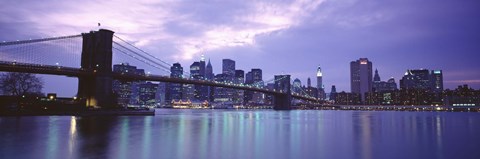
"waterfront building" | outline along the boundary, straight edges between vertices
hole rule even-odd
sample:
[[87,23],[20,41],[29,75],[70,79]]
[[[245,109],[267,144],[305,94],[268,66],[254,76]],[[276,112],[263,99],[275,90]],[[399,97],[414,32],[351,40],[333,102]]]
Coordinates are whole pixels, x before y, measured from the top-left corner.
[[336,101],[336,97],[337,93],[336,90],[336,86],[334,85],[332,85],[330,93],[330,98],[329,96],[330,100],[335,101]]
[[373,91],[372,90],[372,62],[367,59],[369,58],[360,58],[359,60],[353,61],[350,64],[351,89],[352,94],[353,93],[360,94],[361,101],[364,102],[365,100],[365,93]]
[[[185,101],[185,99],[189,99],[193,101],[203,101],[208,100],[208,86],[200,85],[194,85],[192,86],[187,86],[189,87],[193,87],[193,89],[187,89],[188,97],[189,98],[183,98]],[[191,66],[190,67],[190,75],[192,79],[199,80],[204,80],[205,78],[205,62],[203,57],[202,55],[202,60],[201,58],[200,62],[193,62]],[[202,61],[203,59],[203,63]]]
[[[273,95],[269,94],[266,94],[265,97],[265,105],[272,106],[273,106]],[[273,92],[275,85],[274,83],[267,83],[266,87],[268,90],[272,90]]]
[[234,80],[233,79],[235,75],[235,61],[230,59],[223,59],[222,62],[222,73],[226,75],[228,77],[228,81],[230,82]]
[[[231,89],[219,87],[215,87],[214,96],[214,101],[218,106],[222,106],[229,107],[233,106],[233,101],[234,91]],[[219,74],[215,75],[215,81],[218,82],[229,82],[229,75],[225,74],[221,73],[223,74]]]
[[411,90],[408,92],[419,92],[417,91],[423,92],[425,91],[430,94],[432,94],[428,97],[433,99],[427,99],[432,101],[436,105],[440,105],[444,103],[442,95],[443,89],[443,74],[441,70],[434,70],[430,71],[427,69],[420,69],[416,70],[407,70],[405,74],[400,81],[400,90]]
[[467,85],[462,85],[464,86],[459,86],[454,90],[446,90],[444,95],[445,101],[444,99],[444,104],[448,106],[452,106],[457,107],[457,106],[464,107],[476,107],[480,106],[480,90],[475,90],[471,88]]
[[[264,84],[262,78],[262,70],[257,68],[253,68],[255,69],[251,69],[251,71],[247,72],[245,76],[245,84],[250,85],[254,85],[252,86],[263,88],[264,86]],[[251,91],[244,91],[245,96],[244,101],[247,105],[263,105],[265,102],[265,94],[263,93]]]
[[[115,95],[117,98],[117,102],[118,106],[122,107],[126,107],[129,105],[133,105],[138,104],[139,100],[138,99],[139,92],[138,94],[138,84],[143,83],[142,81],[129,81],[113,80],[112,85],[112,90]],[[120,63],[122,64],[117,64],[113,66],[113,72],[116,73],[120,73],[126,75],[143,75],[145,74],[143,69],[137,69],[136,66],[132,66],[127,63]]]
[[397,85],[394,78],[393,77],[391,78],[387,81],[381,81],[381,79],[379,75],[378,70],[375,70],[374,80],[372,84],[372,92],[377,92],[392,91],[397,90]]
[[166,83],[164,82],[159,82],[158,85],[157,89],[156,98],[155,96],[157,103],[158,101],[158,107],[166,107],[165,99],[166,93]]
[[337,93],[337,94],[336,98],[335,103],[339,105],[358,105],[362,104],[361,99],[361,97],[359,93],[351,93],[342,91],[342,92]]
[[158,84],[155,84],[150,82],[146,82],[146,83],[139,84],[139,102],[140,106],[145,107],[156,107],[157,102],[156,97],[157,92],[158,88]]
[[[205,76],[206,80],[211,81],[212,81],[214,80],[214,76],[212,64],[211,63],[209,58],[208,63],[205,69]],[[210,103],[211,102],[214,100],[214,87],[212,86],[207,86],[207,91],[206,96],[207,94],[207,99]]]
[[[173,83],[167,83],[166,103],[171,103],[172,100],[178,100],[182,99],[183,95],[183,84]],[[171,71],[170,77],[175,78],[183,78],[183,67],[179,64],[181,63],[175,63],[171,66],[170,73]]]
[[[233,101],[235,105],[239,105],[243,106],[245,104],[244,101],[244,90],[235,90],[235,95],[234,93]],[[235,84],[239,84],[243,85],[245,82],[245,78],[244,71],[242,70],[235,70],[235,77],[233,83]]]

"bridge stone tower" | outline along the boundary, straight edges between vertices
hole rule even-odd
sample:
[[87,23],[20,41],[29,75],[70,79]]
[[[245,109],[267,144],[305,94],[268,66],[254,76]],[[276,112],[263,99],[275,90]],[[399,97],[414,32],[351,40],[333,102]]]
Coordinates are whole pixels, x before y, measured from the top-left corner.
[[291,101],[292,97],[291,96],[291,92],[290,75],[275,75],[275,83],[274,88],[275,90],[279,90],[283,93],[279,94],[275,94],[274,97],[274,109],[277,110],[290,110],[291,108]]
[[87,107],[95,106],[99,106],[103,108],[115,107],[112,89],[112,41],[114,32],[109,30],[101,29],[98,31],[90,31],[92,32],[82,34],[83,42],[81,60],[81,68],[86,71],[93,74],[79,77],[78,90],[77,96],[81,99],[84,100]]

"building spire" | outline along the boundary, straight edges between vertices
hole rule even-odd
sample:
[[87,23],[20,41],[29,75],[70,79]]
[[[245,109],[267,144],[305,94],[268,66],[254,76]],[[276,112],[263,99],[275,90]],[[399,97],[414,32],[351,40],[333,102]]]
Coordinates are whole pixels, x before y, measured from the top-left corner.
[[378,73],[378,71],[376,68],[374,78],[374,82],[380,82],[381,81],[380,77]]

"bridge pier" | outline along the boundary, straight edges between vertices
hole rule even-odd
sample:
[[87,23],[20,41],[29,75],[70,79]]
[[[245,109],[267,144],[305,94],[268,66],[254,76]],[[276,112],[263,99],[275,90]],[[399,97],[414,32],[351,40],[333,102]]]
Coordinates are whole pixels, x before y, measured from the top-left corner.
[[291,98],[292,98],[290,94],[276,94],[278,95],[274,95],[274,109],[277,110],[290,110],[291,108]]
[[116,107],[114,100],[112,88],[112,41],[114,32],[109,30],[101,29],[98,31],[90,31],[92,32],[82,34],[83,40],[81,60],[81,69],[90,73],[84,76],[79,76],[78,91],[77,96],[82,100],[84,100],[86,106],[89,107],[98,106],[103,108]]
[[292,97],[291,96],[291,92],[290,75],[275,75],[275,82],[274,89],[281,92],[282,93],[274,94],[274,110],[290,110],[291,108],[291,101]]

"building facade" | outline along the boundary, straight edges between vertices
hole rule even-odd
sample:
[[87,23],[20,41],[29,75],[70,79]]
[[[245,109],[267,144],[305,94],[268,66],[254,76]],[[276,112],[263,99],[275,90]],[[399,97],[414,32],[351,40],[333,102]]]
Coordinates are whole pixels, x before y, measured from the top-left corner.
[[353,93],[360,94],[361,101],[364,102],[365,100],[365,93],[373,91],[372,90],[372,62],[369,61],[368,58],[360,58],[359,60],[353,61],[350,64],[350,68],[351,88],[351,92]]

